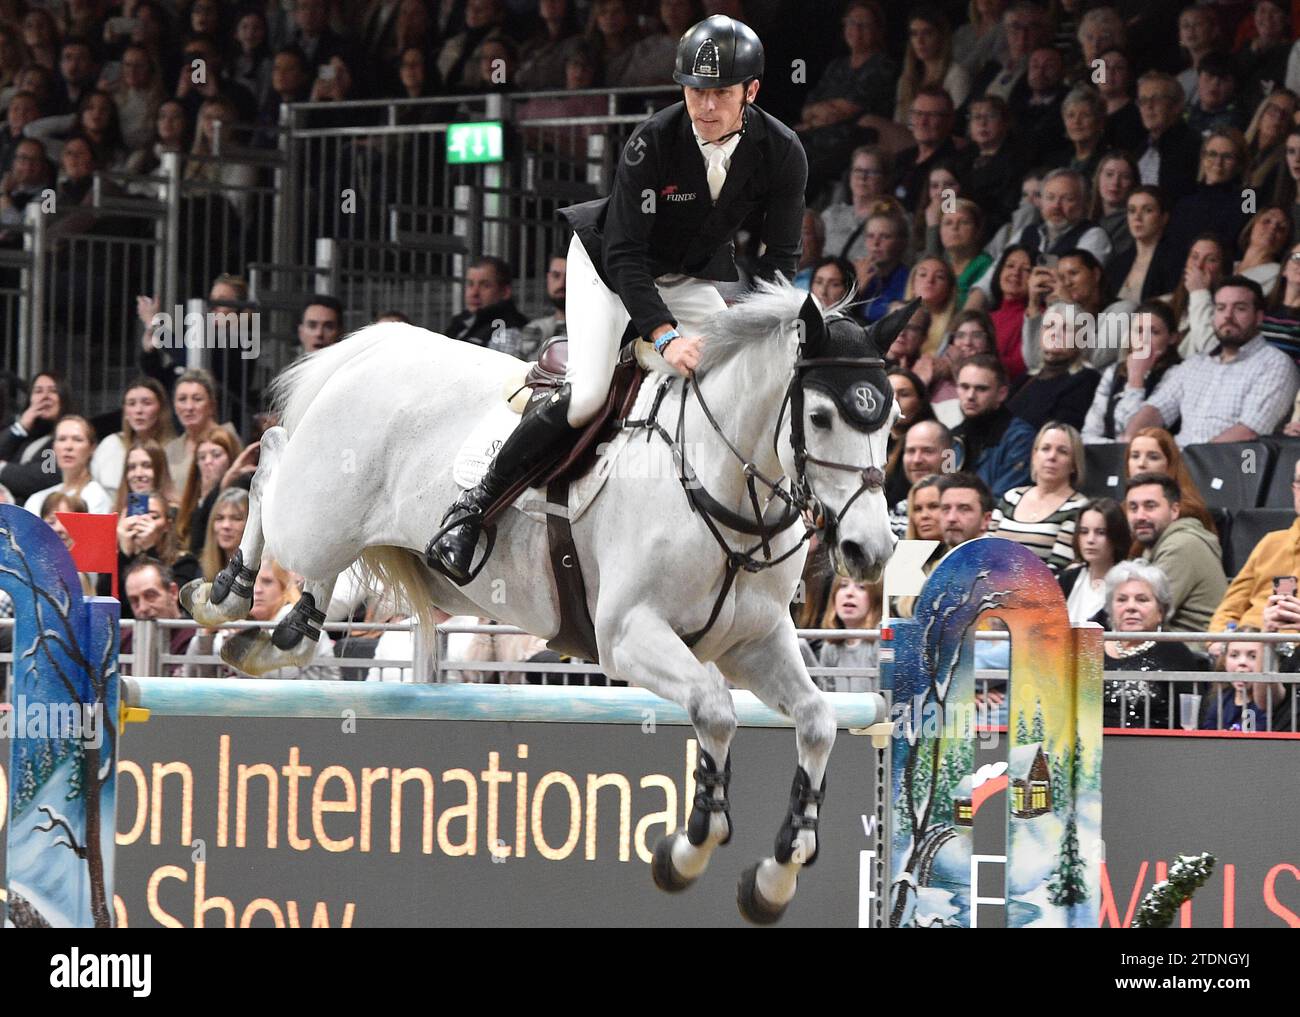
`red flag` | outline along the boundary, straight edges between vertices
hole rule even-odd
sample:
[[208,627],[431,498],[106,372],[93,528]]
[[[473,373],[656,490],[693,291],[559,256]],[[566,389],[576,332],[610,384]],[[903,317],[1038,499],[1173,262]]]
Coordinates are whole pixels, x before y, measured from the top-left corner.
[[56,516],[68,532],[73,541],[70,554],[77,570],[82,572],[107,573],[112,576],[112,595],[116,598],[118,594],[118,560],[116,530],[119,520],[118,515],[110,514],[55,512]]

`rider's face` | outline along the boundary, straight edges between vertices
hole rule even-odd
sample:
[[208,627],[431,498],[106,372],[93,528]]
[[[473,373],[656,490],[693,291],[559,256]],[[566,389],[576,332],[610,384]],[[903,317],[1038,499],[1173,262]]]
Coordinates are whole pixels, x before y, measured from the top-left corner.
[[746,101],[753,102],[758,92],[759,82],[753,81],[746,85],[733,85],[726,88],[703,88],[687,87],[683,88],[686,107],[697,134],[703,141],[714,141],[740,128],[743,109]]

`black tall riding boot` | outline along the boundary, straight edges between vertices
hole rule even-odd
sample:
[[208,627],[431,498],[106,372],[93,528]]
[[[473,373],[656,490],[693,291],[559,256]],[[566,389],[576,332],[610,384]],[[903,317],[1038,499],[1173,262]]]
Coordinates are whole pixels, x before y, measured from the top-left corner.
[[443,527],[454,520],[456,524],[431,541],[425,551],[426,563],[459,586],[469,582],[473,556],[482,527],[484,514],[492,502],[518,481],[574,432],[567,422],[570,389],[566,383],[541,403],[528,407],[518,425],[501,447],[479,484],[461,494],[443,516]]

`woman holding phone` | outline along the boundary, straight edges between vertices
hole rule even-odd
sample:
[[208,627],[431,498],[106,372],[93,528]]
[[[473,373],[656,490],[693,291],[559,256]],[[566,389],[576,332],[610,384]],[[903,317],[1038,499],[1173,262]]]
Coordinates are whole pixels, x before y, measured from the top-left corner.
[[[126,508],[121,512],[117,529],[118,555],[118,574],[123,575],[135,559],[144,556],[156,559],[170,568],[177,584],[181,586],[202,575],[197,557],[181,550],[174,526],[175,511],[160,492],[128,493]],[[110,595],[111,581],[107,574],[101,574],[99,581],[100,595]],[[133,618],[129,602],[124,596],[121,600],[121,618]]]

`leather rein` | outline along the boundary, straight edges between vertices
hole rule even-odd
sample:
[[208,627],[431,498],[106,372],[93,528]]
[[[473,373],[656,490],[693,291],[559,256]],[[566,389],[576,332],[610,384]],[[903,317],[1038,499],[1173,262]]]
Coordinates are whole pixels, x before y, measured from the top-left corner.
[[[687,646],[693,646],[712,628],[740,571],[757,573],[781,564],[796,553],[816,533],[825,532],[832,541],[839,520],[815,494],[805,468],[810,464],[859,474],[863,481],[841,510],[841,515],[865,492],[883,487],[884,473],[874,465],[865,467],[816,458],[808,453],[803,426],[803,373],[814,368],[841,366],[882,370],[886,363],[879,357],[803,358],[802,345],[772,435],[772,449],[779,454],[778,441],[787,405],[791,406],[791,439],[796,465],[794,482],[788,491],[783,486],[786,476],[771,480],[729,440],[709,407],[693,374],[683,379],[674,437],[658,421],[658,414],[671,383],[661,385],[646,419],[615,421],[619,427],[647,430],[647,442],[655,432],[665,441],[678,466],[678,477],[693,512],[698,512],[726,558],[724,579],[705,626],[680,637]],[[729,509],[708,492],[689,463],[686,443],[685,420],[688,391],[693,393],[710,426],[741,466],[753,517]],[[806,512],[805,531],[797,543],[786,552],[773,559],[770,540],[797,522]],[[719,527],[760,538],[753,546],[738,550],[732,547]],[[758,484],[770,491],[768,508],[783,502],[785,508],[770,522],[760,504]]]

